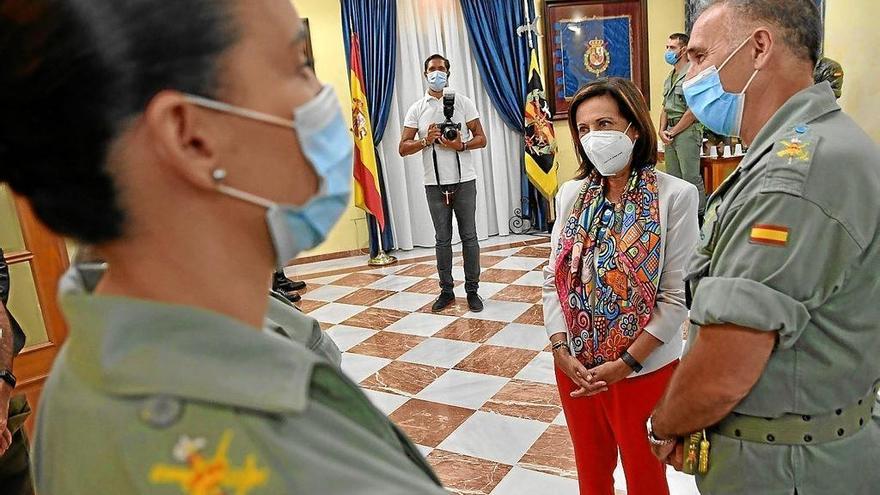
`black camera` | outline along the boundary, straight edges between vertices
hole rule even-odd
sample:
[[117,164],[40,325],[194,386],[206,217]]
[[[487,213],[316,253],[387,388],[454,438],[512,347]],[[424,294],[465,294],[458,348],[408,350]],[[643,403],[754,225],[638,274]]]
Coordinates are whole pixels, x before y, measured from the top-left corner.
[[455,95],[455,91],[449,88],[445,88],[443,92],[443,111],[446,121],[437,125],[444,137],[448,140],[452,141],[457,138],[461,130],[461,124],[452,122],[452,118],[454,113]]

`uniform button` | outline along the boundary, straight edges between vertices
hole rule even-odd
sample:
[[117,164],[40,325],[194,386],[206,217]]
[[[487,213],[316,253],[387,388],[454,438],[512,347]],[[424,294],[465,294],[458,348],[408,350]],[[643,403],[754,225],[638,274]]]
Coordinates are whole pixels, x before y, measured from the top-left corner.
[[811,416],[807,415],[802,416],[802,418],[805,422],[809,422],[811,420]]
[[858,405],[862,405],[863,401],[861,398],[858,402]]
[[768,434],[766,437],[767,441],[772,443],[773,442],[775,441],[775,436],[771,434]]
[[860,426],[863,426],[864,424],[864,419],[862,418],[860,418],[859,423]]
[[179,399],[167,396],[154,396],[148,398],[143,401],[139,414],[141,420],[151,426],[158,428],[166,428],[176,423],[182,415],[183,411],[183,404]]
[[799,126],[795,127],[795,131],[799,134],[803,134],[807,132],[808,128],[806,125],[797,125]]
[[808,434],[804,436],[804,441],[809,443],[810,442],[812,441],[813,437],[810,435]]
[[841,428],[842,429],[838,429],[837,432],[838,436],[843,436],[845,432],[845,430]]
[[737,437],[741,437],[741,430],[737,429],[734,432],[735,436]]
[[835,412],[835,414],[839,416],[840,415],[841,415],[843,411],[841,410],[843,409],[837,409]]

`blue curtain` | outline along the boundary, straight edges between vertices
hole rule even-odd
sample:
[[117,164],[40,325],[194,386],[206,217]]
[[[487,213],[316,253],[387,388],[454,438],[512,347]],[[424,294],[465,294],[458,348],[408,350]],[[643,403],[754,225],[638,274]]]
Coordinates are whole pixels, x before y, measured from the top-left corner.
[[[517,28],[526,23],[526,13],[522,0],[461,0],[462,7],[472,50],[489,96],[505,123],[520,134],[524,133],[524,107],[528,80],[529,54],[528,38],[517,35]],[[528,180],[521,163],[521,217],[527,218],[531,225],[540,230],[547,230],[546,219],[546,203]],[[533,0],[528,0],[529,18],[535,19]],[[530,33],[535,47],[538,40]]]
[[[392,101],[395,78],[397,43],[397,12],[395,0],[341,0],[342,13],[343,41],[346,52],[346,60],[350,61],[350,43],[352,26],[360,39],[365,91],[368,101],[373,133],[374,144],[378,145],[383,139]],[[390,225],[384,180],[383,167],[377,155],[377,166],[379,173],[380,191],[382,195],[386,226]],[[375,256],[378,251],[377,224],[374,218],[368,214],[371,256]],[[391,229],[385,228],[382,239],[385,250],[389,250],[395,247]]]

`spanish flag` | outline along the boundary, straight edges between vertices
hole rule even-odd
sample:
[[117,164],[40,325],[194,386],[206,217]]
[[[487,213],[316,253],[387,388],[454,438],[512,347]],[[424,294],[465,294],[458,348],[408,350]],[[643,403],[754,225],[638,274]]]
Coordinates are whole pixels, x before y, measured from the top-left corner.
[[352,101],[352,128],[355,146],[354,153],[354,197],[356,206],[373,215],[378,223],[381,230],[385,229],[385,220],[379,182],[379,177],[367,100],[363,87],[363,73],[361,62],[360,43],[356,33],[352,33],[351,37],[350,64],[350,86]]
[[525,168],[528,178],[538,191],[552,203],[558,188],[557,174],[558,166],[555,158],[557,147],[554,130],[546,98],[535,48],[531,48],[531,58],[525,106]]

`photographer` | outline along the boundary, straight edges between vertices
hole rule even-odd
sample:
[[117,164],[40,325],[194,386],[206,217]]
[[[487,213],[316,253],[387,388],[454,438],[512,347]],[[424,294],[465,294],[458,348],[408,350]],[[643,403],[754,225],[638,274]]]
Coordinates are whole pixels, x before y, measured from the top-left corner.
[[441,294],[431,308],[435,312],[439,312],[454,302],[452,268],[452,214],[455,213],[462,242],[468,306],[472,312],[482,311],[483,304],[478,294],[480,264],[475,215],[476,203],[476,173],[471,151],[486,147],[486,138],[479,120],[479,114],[472,100],[447,89],[450,67],[449,60],[436,53],[425,61],[424,72],[429,88],[425,96],[410,107],[405,119],[399,150],[401,157],[421,152],[424,169],[424,178],[428,203],[435,229],[437,266],[440,279]]

